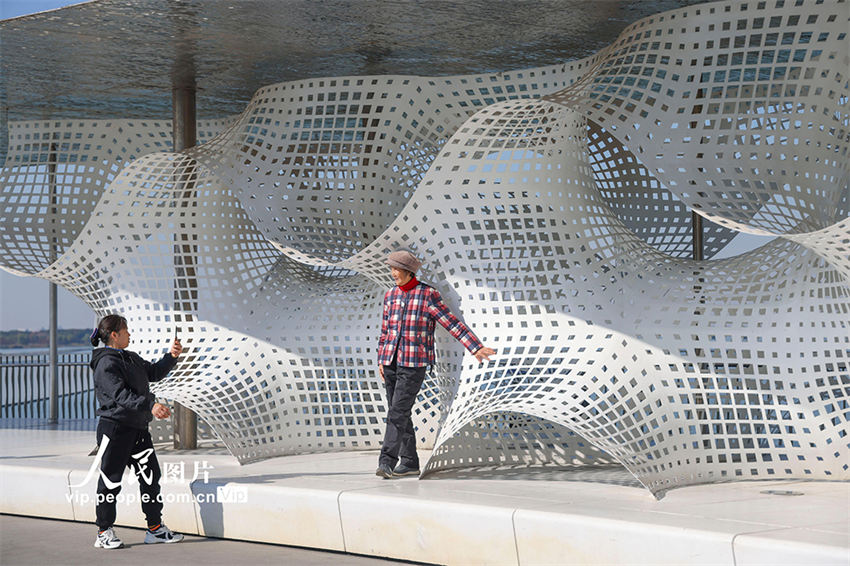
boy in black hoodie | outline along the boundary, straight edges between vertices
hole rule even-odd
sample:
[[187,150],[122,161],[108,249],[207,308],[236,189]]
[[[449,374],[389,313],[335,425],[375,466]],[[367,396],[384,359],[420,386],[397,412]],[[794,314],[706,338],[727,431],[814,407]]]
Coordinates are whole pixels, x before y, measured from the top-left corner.
[[132,468],[139,482],[142,506],[148,526],[144,543],[174,543],[183,539],[183,535],[175,533],[161,523],[162,505],[159,482],[161,474],[148,426],[153,417],[166,418],[171,415],[168,407],[156,402],[148,384],[163,379],[173,367],[183,348],[176,337],[168,353],[159,361],[153,364],[144,360],[136,353],[126,350],[130,337],[126,319],[118,315],[108,315],[101,320],[90,339],[95,348],[101,341],[107,346],[93,351],[90,365],[94,372],[95,393],[99,404],[98,411],[97,442],[99,447],[100,473],[97,490],[96,517],[98,532],[94,547],[109,549],[119,548],[124,545],[115,535],[113,528],[116,516],[116,496],[120,491],[123,472],[126,467]]

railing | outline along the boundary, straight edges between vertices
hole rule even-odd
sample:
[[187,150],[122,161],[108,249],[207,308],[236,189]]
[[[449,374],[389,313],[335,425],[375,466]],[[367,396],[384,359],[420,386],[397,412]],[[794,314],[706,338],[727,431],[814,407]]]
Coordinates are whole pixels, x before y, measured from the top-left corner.
[[[45,354],[0,354],[0,419],[47,419],[50,415],[49,397],[50,387],[50,375],[49,356]],[[58,394],[60,420],[76,420],[95,419],[97,408],[92,375],[89,363],[91,356],[87,353],[59,354],[58,359],[59,389]],[[173,438],[172,419],[154,419],[149,428],[155,443],[171,442]],[[206,421],[198,417],[198,440],[217,440],[217,436]],[[162,401],[174,409],[168,401]]]
[[[48,354],[12,354],[0,356],[0,418],[48,418],[50,414],[49,397],[51,380]],[[90,366],[90,355],[86,353],[59,354],[58,362],[59,385],[58,389],[59,419],[95,419],[96,404]]]

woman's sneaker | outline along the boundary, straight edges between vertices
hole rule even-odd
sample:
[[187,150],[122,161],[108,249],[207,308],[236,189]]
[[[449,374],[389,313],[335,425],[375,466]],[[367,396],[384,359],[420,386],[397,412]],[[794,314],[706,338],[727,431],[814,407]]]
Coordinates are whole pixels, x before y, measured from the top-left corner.
[[388,464],[381,463],[376,470],[376,475],[385,479],[391,479],[393,476],[393,471]]
[[95,548],[115,549],[123,547],[123,543],[115,534],[112,527],[111,527],[101,532],[98,532],[97,537],[94,543]]
[[411,467],[401,463],[393,470],[393,475],[399,477],[404,476],[415,475],[419,475],[420,471],[419,467]]
[[168,528],[165,524],[161,524],[158,528],[152,531],[147,528],[144,542],[145,544],[162,543],[176,543],[184,539],[183,534],[175,533]]

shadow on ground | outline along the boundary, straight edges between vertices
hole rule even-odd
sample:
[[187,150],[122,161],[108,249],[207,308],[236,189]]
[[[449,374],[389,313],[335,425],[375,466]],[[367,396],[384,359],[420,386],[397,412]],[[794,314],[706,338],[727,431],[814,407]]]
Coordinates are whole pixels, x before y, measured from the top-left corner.
[[428,475],[426,479],[475,479],[498,480],[549,481],[565,481],[598,483],[628,487],[643,488],[639,481],[622,466],[560,467],[534,467],[530,468],[523,465],[509,466],[505,465],[435,471]]

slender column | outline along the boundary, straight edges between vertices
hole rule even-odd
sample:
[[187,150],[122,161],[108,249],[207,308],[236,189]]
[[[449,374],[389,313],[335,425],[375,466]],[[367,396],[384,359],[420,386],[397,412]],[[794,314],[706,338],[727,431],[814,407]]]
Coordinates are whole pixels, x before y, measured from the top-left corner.
[[693,259],[697,261],[701,261],[704,259],[703,250],[703,220],[701,216],[694,211],[692,211],[693,251]]
[[[175,80],[172,91],[173,113],[173,151],[178,152],[194,146],[196,142],[196,115],[195,88],[192,76],[187,80]],[[176,277],[174,295],[175,311],[182,310],[184,315],[175,314],[175,334],[181,323],[191,322],[192,318],[191,312],[196,304],[197,292],[197,283],[193,250],[194,246],[177,240],[175,244],[175,267]],[[180,449],[197,449],[197,415],[192,411],[175,401],[174,406],[174,435],[173,439],[174,447]],[[196,173],[192,169],[178,179],[178,193],[182,199],[191,199],[195,197],[196,183]]]
[[54,424],[58,422],[58,359],[57,336],[57,285],[51,282],[49,285],[49,374],[50,378],[49,399],[49,423]]
[[172,131],[173,143],[173,151],[178,152],[195,146],[197,142],[196,109],[196,87],[188,81],[186,83],[173,86],[172,91],[173,115],[172,119],[173,127]]
[[[49,398],[49,418],[48,422],[54,424],[58,422],[58,392],[59,386],[58,365],[57,329],[58,323],[57,284],[50,282],[49,287],[49,372],[50,379]],[[48,176],[50,233],[49,240],[49,257],[51,265],[56,260],[57,236],[56,224],[58,216],[58,197],[56,193],[56,179],[57,143],[51,143],[48,164]]]
[[[693,237],[692,244],[693,248],[692,252],[694,261],[701,261],[704,259],[703,238],[703,218],[693,210],[692,212],[692,227]],[[704,306],[706,303],[706,298],[704,292],[704,287],[705,279],[702,275],[702,267],[696,267],[694,273],[696,279],[694,286],[694,293],[699,305]],[[696,307],[694,314],[702,314],[703,311],[702,307]]]

